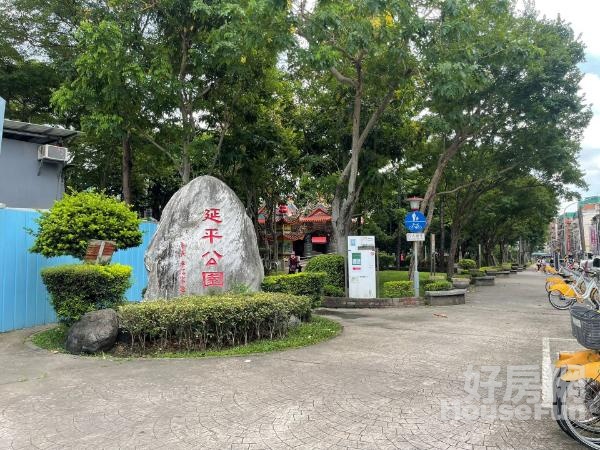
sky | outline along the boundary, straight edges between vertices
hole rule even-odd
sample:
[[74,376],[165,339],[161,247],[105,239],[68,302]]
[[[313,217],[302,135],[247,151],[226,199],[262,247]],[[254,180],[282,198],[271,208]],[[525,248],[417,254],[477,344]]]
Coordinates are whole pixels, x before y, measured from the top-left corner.
[[[535,7],[541,14],[554,19],[559,13],[562,19],[570,23],[576,35],[580,35],[582,41],[586,46],[586,62],[580,66],[585,75],[580,84],[581,92],[585,97],[586,103],[590,104],[593,112],[593,117],[584,135],[581,153],[579,159],[580,165],[585,173],[585,180],[588,185],[588,190],[580,190],[582,197],[600,195],[600,20],[600,1],[596,0],[536,0]],[[576,211],[576,205],[568,206],[572,202],[564,201],[560,209],[567,207],[567,211]]]

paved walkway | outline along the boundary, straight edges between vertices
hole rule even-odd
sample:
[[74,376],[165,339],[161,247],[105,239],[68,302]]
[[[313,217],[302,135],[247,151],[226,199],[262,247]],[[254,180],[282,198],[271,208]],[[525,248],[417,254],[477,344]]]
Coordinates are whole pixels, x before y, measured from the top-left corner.
[[[482,402],[467,399],[464,373],[469,365],[501,367],[495,397],[500,404],[505,390],[507,366],[534,365],[537,376],[544,357],[563,347],[575,347],[570,335],[568,312],[554,311],[544,298],[543,275],[526,271],[506,279],[497,279],[496,287],[479,287],[462,306],[384,310],[341,310],[327,312],[346,327],[341,337],[312,347],[273,354],[239,358],[187,360],[106,360],[55,354],[29,348],[23,342],[32,330],[0,334],[0,448],[91,448],[290,449],[347,448],[370,449],[478,449],[482,448],[547,449],[577,448],[547,415],[539,420],[500,420],[488,414],[483,417],[442,417],[442,400],[463,401],[478,407]],[[487,381],[490,372],[482,371],[481,381]],[[478,392],[485,398],[488,390],[482,386]],[[530,394],[540,394],[539,385]]]

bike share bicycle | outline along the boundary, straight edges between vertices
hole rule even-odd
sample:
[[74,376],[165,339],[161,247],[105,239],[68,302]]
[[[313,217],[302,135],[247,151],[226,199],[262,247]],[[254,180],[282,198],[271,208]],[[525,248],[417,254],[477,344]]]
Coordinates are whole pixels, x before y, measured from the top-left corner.
[[592,279],[583,279],[586,289],[584,293],[570,286],[575,294],[570,308],[571,326],[573,335],[586,350],[573,352],[561,352],[558,359],[555,363],[556,371],[554,385],[554,400],[553,407],[554,417],[561,429],[577,441],[589,448],[600,450],[600,311],[600,302],[594,292],[598,293],[598,274],[594,273]]
[[[548,293],[548,300],[553,307],[560,310],[564,310],[568,309],[576,302],[583,303],[588,299],[594,302],[600,302],[600,293],[595,278],[597,273],[593,272],[587,272],[581,271],[581,273],[574,272],[567,269],[561,268],[557,275],[550,276],[546,280],[546,290]],[[591,275],[591,279],[586,279],[585,274]]]

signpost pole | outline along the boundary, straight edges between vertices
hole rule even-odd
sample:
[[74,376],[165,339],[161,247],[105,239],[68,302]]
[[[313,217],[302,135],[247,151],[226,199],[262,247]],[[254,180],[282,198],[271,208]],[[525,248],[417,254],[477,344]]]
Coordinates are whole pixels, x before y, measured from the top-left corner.
[[[415,297],[419,297],[419,282],[418,259],[418,242],[425,240],[425,235],[423,232],[426,226],[426,217],[419,210],[420,203],[423,199],[419,197],[413,197],[406,199],[410,204],[411,212],[407,213],[404,221],[407,231],[407,241],[413,241],[413,284]],[[434,246],[434,242],[432,245],[432,253]]]
[[413,245],[414,268],[413,274],[414,278],[413,281],[414,289],[414,293],[415,297],[419,297],[419,282],[418,259],[418,242],[414,240]]
[[436,272],[436,249],[435,234],[431,232],[430,237],[430,245],[431,249],[430,258],[431,265],[430,270],[430,274],[435,276]]

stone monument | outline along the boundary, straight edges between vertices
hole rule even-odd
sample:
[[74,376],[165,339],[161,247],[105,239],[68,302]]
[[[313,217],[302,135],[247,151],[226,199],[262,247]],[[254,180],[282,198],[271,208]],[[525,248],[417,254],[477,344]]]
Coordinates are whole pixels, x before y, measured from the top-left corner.
[[257,239],[254,227],[241,202],[236,195],[225,183],[211,176],[202,176],[193,180],[175,193],[165,207],[158,227],[145,255],[145,264],[150,274],[144,299],[171,298],[192,294],[206,294],[210,292],[225,292],[237,286],[244,286],[253,291],[258,291],[264,276],[264,271],[258,248]]

